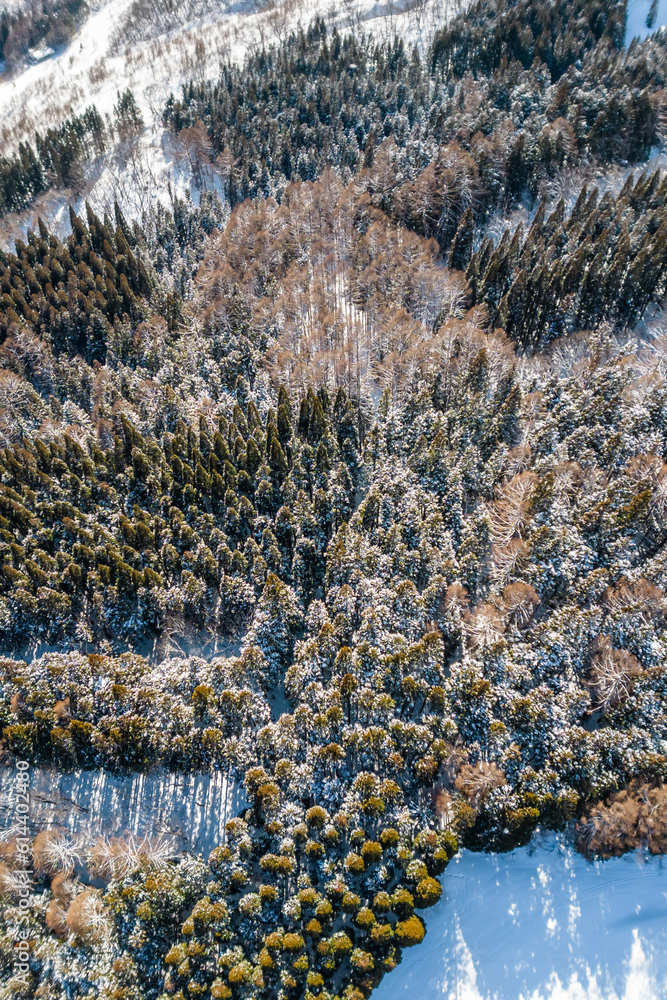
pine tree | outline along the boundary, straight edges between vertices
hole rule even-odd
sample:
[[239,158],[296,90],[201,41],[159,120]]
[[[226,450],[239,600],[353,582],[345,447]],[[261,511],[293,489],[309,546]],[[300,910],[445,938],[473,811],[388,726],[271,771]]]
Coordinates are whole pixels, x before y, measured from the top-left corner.
[[449,259],[449,267],[456,270],[466,271],[472,254],[474,231],[474,218],[471,207],[468,207],[461,218],[455,234]]

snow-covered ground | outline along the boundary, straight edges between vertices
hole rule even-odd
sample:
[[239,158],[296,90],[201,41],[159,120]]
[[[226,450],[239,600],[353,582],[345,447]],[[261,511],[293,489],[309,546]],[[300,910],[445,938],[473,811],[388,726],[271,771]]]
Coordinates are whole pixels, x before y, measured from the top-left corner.
[[[59,828],[91,841],[100,835],[117,836],[127,832],[141,837],[160,838],[171,844],[175,853],[185,850],[207,857],[211,850],[223,841],[225,824],[246,805],[243,789],[218,772],[207,774],[174,774],[164,772],[115,776],[103,771],[79,771],[61,774],[55,771],[34,767],[30,769],[29,816],[31,830],[35,833],[43,829]],[[12,796],[12,771],[2,768],[0,791],[0,831],[11,829],[15,814]]]
[[26,8],[27,8],[29,0],[4,0],[0,5],[0,12],[5,12],[11,14],[15,14]]
[[576,853],[561,835],[551,834],[536,838],[530,846],[505,855],[462,852],[452,862],[442,878],[444,890],[440,904],[424,913],[428,932],[422,945],[406,951],[400,966],[383,981],[373,1000],[599,1000],[663,1000],[667,995],[667,864],[662,858],[631,855],[592,864]]
[[[306,25],[317,15],[342,28],[357,27],[378,37],[402,36],[409,45],[427,46],[435,29],[467,5],[468,0],[268,0],[208,0],[192,7],[201,12],[170,31],[147,25],[144,39],[122,41],[134,0],[98,0],[67,48],[55,57],[12,74],[0,74],[0,137],[6,152],[16,147],[20,139],[32,139],[35,130],[61,123],[69,114],[79,113],[93,102],[102,114],[111,114],[119,90],[131,88],[149,126],[157,124],[166,97],[190,79],[214,79],[225,61],[241,61],[251,45],[277,43],[299,24]],[[646,23],[653,0],[629,0],[626,41],[645,36],[667,22],[667,0],[658,0],[657,12],[652,29]],[[8,0],[0,1],[0,10],[8,5]]]
[[[189,80],[216,79],[222,63],[241,60],[252,45],[277,43],[299,24],[306,25],[317,15],[343,29],[352,27],[380,38],[400,34],[409,45],[427,46],[437,28],[466,6],[469,0],[197,0],[191,0],[183,7],[195,15],[183,14],[183,23],[172,29],[174,15],[164,17],[162,25],[146,24],[143,38],[135,39],[136,27],[128,33],[127,26],[135,0],[91,0],[91,13],[66,49],[53,58],[11,74],[0,74],[0,145],[6,154],[17,148],[19,141],[33,139],[35,130],[45,130],[94,103],[103,115],[111,115],[119,90],[132,89],[147,125],[143,135],[130,148],[121,146],[88,170],[87,182],[75,193],[48,194],[16,224],[9,218],[0,227],[1,243],[36,223],[32,215],[41,214],[54,225],[67,227],[67,204],[71,200],[78,209],[86,199],[99,211],[107,211],[118,199],[129,218],[140,218],[143,211],[158,199],[168,202],[170,188],[181,197],[193,187],[193,176],[187,153],[161,127],[161,112],[167,97]],[[642,38],[667,22],[667,0],[659,0],[651,29],[646,23],[653,0],[629,0],[626,43],[636,36]],[[217,177],[204,178],[205,187],[217,189]]]
[[652,8],[652,0],[628,0],[627,11],[626,36],[625,40],[627,46],[635,37],[643,39],[663,26],[667,26],[667,0],[659,0],[654,11],[654,20],[651,26],[646,23]]
[[69,114],[80,112],[93,101],[102,114],[111,113],[119,89],[131,88],[148,122],[160,114],[166,96],[191,79],[211,79],[217,77],[221,63],[241,60],[253,44],[274,45],[300,24],[307,25],[318,15],[340,27],[361,26],[377,35],[402,35],[409,43],[428,44],[435,28],[462,6],[459,0],[283,0],[236,2],[232,0],[209,0],[206,13],[156,35],[154,26],[146,25],[144,40],[122,41],[134,0],[104,0],[88,17],[65,50],[47,61],[25,67],[21,72],[0,78],[1,137],[12,145],[21,138],[32,137],[35,129],[60,122]]

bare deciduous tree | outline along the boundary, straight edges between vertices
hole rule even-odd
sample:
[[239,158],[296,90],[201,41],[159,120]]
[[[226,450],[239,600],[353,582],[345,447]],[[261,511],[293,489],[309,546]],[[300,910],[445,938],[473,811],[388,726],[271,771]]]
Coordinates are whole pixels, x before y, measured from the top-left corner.
[[613,648],[610,639],[602,634],[595,640],[591,670],[591,686],[595,709],[605,712],[620,705],[631,693],[636,679],[642,670],[636,658],[625,650]]

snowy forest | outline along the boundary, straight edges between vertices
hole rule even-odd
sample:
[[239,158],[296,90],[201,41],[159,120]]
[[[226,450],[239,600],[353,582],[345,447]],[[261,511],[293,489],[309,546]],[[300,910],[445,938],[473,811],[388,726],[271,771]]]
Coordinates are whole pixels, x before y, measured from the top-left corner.
[[[626,3],[596,0],[477,0],[435,33],[428,50],[332,29],[320,18],[169,96],[160,112],[163,128],[187,149],[194,175],[215,173],[219,187],[132,218],[119,203],[108,213],[70,206],[66,233],[42,220],[0,251],[0,745],[3,764],[71,770],[222,772],[244,789],[245,805],[209,858],[175,854],[157,839],[83,837],[42,829],[26,852],[16,835],[0,839],[0,996],[48,1000],[364,1000],[425,936],[424,911],[438,901],[456,850],[510,850],[529,841],[536,828],[569,829],[583,854],[611,857],[641,845],[659,855],[667,849],[667,176],[660,154],[667,136],[667,28],[625,47]],[[0,212],[21,212],[51,187],[70,187],[88,160],[141,135],[142,111],[128,88],[107,116],[93,105],[0,157]],[[19,49],[34,12],[0,20],[0,47]],[[40,16],[72,27],[86,4],[50,2]],[[16,974],[13,940],[19,919],[30,947],[26,973]]]

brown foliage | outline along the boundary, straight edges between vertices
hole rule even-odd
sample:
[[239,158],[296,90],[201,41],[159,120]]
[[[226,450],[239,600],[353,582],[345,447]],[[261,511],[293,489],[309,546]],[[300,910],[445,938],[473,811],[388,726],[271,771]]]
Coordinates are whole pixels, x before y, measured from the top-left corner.
[[528,468],[531,458],[531,449],[526,443],[516,446],[510,449],[507,454],[507,473],[511,476],[524,472]]
[[613,648],[608,637],[600,634],[594,642],[591,663],[591,685],[593,698],[596,709],[604,711],[618,706],[628,697],[633,688],[636,677],[641,673],[640,665],[634,656],[626,651]]
[[467,288],[464,276],[449,271],[440,263],[437,245],[397,225],[371,204],[367,194],[343,185],[333,172],[326,169],[320,181],[289,184],[279,206],[271,198],[237,205],[223,233],[212,242],[199,274],[200,287],[207,305],[206,318],[221,325],[231,321],[240,297],[251,311],[251,324],[274,331],[275,343],[269,352],[269,366],[282,381],[298,385],[319,381],[344,385],[356,395],[367,376],[391,385],[409,375],[425,347],[448,318],[461,315]]
[[478,761],[475,765],[467,764],[463,765],[455,782],[456,789],[468,798],[472,806],[477,808],[492,790],[505,784],[506,778],[504,772],[493,763]]
[[17,884],[16,878],[11,868],[4,862],[0,862],[0,896],[7,893],[10,894],[15,891]]
[[540,598],[535,589],[529,584],[519,581],[505,587],[503,593],[503,603],[510,619],[519,626],[525,625],[529,622],[540,602]]
[[49,903],[45,915],[45,922],[47,927],[59,936],[66,936],[68,930],[68,926],[66,922],[66,912],[61,907],[57,899],[53,898]]
[[38,832],[33,843],[33,863],[36,871],[42,872],[46,874],[52,874],[57,871],[59,866],[53,861],[50,849],[58,837],[58,834],[53,831],[48,830]]
[[442,598],[442,609],[449,612],[454,611],[462,611],[468,608],[469,602],[469,595],[467,589],[458,583],[453,583],[448,586]]
[[132,834],[127,834],[123,837],[116,837],[109,839],[100,836],[88,853],[87,860],[88,868],[92,875],[109,880],[121,877],[138,868],[160,868],[171,854],[171,849],[168,841],[145,837],[138,839]]
[[39,831],[33,843],[33,863],[35,870],[51,876],[62,871],[65,875],[72,873],[78,857],[76,844],[63,831],[56,829]]
[[65,700],[60,700],[56,702],[53,708],[54,714],[58,721],[68,721],[70,717],[70,700],[68,696]]
[[440,790],[437,795],[435,803],[435,811],[441,828],[447,827],[453,817],[452,800],[451,796],[444,790]]
[[502,611],[490,603],[482,603],[473,612],[468,611],[464,617],[464,624],[470,648],[477,649],[492,645],[501,639],[505,631],[505,623]]
[[23,696],[20,692],[16,692],[10,699],[10,711],[20,717],[30,717],[31,714],[29,709],[24,700]]
[[67,906],[76,893],[77,883],[70,879],[71,871],[61,871],[52,878],[51,883],[51,891],[55,899],[64,906]]
[[529,518],[530,501],[537,485],[537,475],[532,472],[523,472],[517,474],[501,486],[497,500],[491,507],[490,516],[492,535],[495,542],[501,545],[505,545],[516,535],[520,536]]
[[656,621],[664,615],[666,608],[665,598],[661,589],[642,578],[633,582],[622,576],[614,585],[607,588],[603,595],[603,602],[611,612],[627,611],[637,609],[647,621]]
[[100,899],[93,890],[86,890],[74,898],[67,911],[65,918],[65,924],[70,933],[74,935],[86,944],[93,944],[101,942],[109,932],[109,923],[108,916]]
[[663,466],[662,459],[652,454],[639,454],[631,458],[626,467],[625,471],[627,476],[642,485],[654,485]]
[[635,782],[627,789],[614,794],[605,802],[599,802],[587,808],[581,820],[577,825],[576,846],[582,853],[607,857],[616,856],[641,847],[646,848],[653,854],[667,854],[667,787],[653,787]]
[[[455,141],[439,148],[436,158],[413,180],[398,188],[394,197],[394,212],[397,217],[426,236],[444,239],[453,235],[457,224],[466,208],[475,202],[481,189],[478,166],[472,156]],[[490,148],[494,143],[479,133],[473,138],[473,144],[478,147],[488,144]],[[374,188],[373,172],[383,169],[377,158],[369,179]]]
[[16,838],[12,838],[7,840],[0,842],[0,862],[3,862],[8,868],[25,867],[25,855],[18,850],[18,846]]
[[528,560],[528,546],[521,538],[514,538],[502,545],[494,543],[491,552],[492,572],[495,579],[502,583],[506,582]]

